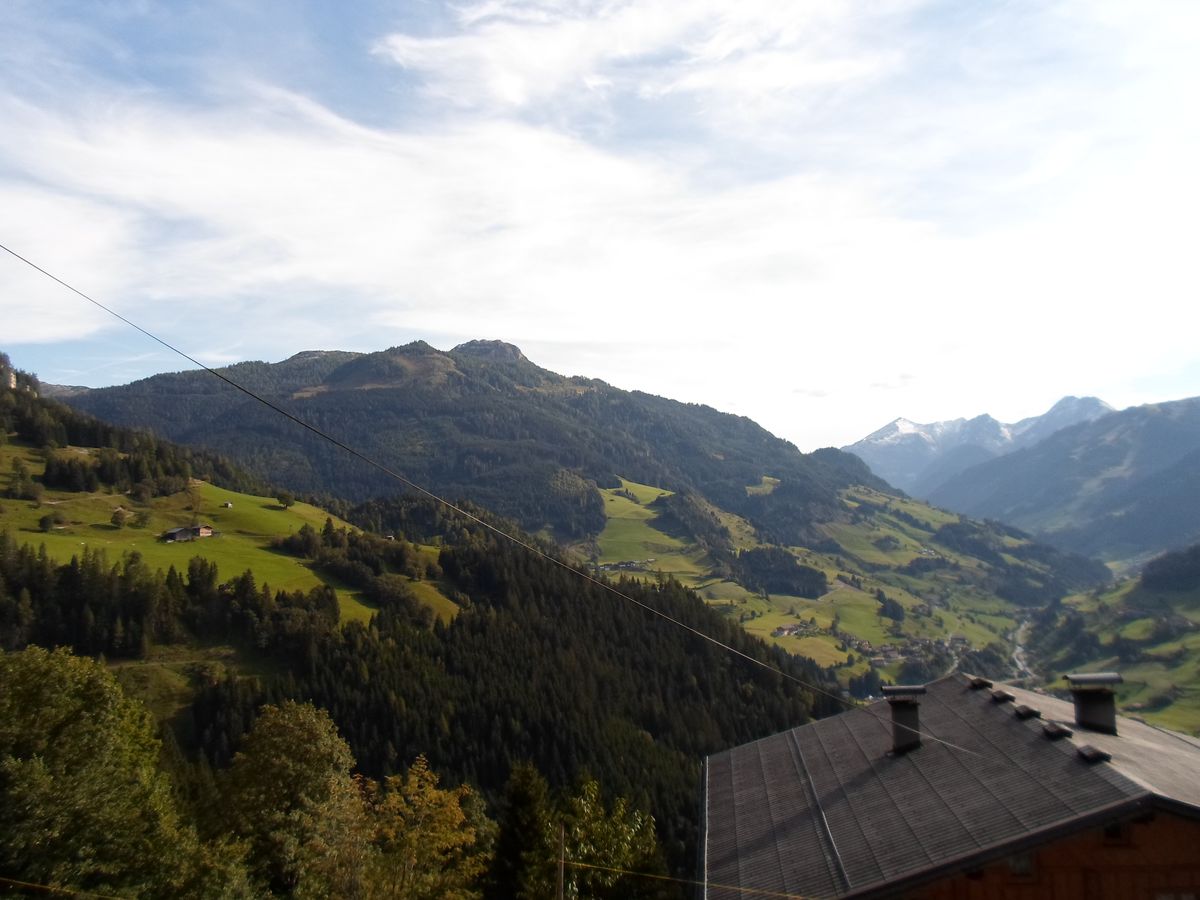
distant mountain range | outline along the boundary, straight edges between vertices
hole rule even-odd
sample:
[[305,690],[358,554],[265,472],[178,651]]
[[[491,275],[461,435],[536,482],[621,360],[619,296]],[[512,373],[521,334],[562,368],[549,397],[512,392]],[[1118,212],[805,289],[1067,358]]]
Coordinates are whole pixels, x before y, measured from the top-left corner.
[[1200,397],[1178,401],[1134,407],[1062,429],[1033,445],[962,471],[932,491],[928,499],[936,505],[976,517],[995,518],[1032,532],[1062,548],[1112,560],[1134,560],[1200,540]]
[[1112,412],[1113,408],[1095,397],[1065,397],[1044,414],[1009,424],[1002,423],[988,415],[922,424],[899,418],[857,442],[842,449],[863,459],[874,473],[890,484],[916,497],[927,498],[951,478],[972,467],[1039,442],[1065,427],[1097,419]]
[[987,415],[921,425],[901,418],[845,449],[863,459],[883,480],[939,507],[976,518],[996,519],[1030,532],[1062,549],[1121,563],[1139,563],[1154,554],[1200,540],[1200,398],[1136,407],[1118,412],[1096,398],[1064,397],[1044,415],[1005,425]]

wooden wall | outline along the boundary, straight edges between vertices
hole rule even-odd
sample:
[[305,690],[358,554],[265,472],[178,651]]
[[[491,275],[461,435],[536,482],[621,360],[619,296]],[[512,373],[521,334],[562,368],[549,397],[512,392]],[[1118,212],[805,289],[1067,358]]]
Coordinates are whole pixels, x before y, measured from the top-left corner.
[[1200,900],[1200,822],[1160,811],[1147,820],[1119,825],[1108,831],[1100,828],[1057,840],[1027,854],[982,867],[974,872],[956,875],[907,894],[913,900]]

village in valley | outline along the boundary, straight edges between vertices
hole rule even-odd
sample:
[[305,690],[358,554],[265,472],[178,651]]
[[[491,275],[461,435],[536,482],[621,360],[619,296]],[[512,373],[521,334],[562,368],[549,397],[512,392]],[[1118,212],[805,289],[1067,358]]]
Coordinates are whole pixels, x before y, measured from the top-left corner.
[[871,641],[848,634],[836,627],[822,628],[816,623],[815,616],[808,620],[780,626],[770,633],[773,638],[827,636],[836,639],[848,652],[852,652],[867,660],[874,668],[881,668],[906,662],[910,660],[950,655],[956,657],[971,649],[970,641],[964,635],[954,634],[946,638],[938,638],[899,636],[895,642],[873,645]]

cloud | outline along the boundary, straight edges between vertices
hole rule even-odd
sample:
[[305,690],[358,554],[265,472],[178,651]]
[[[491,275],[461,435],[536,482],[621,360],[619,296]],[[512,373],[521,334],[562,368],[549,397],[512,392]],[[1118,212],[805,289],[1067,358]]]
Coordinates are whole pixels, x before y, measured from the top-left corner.
[[890,378],[875,381],[870,384],[871,390],[883,390],[887,391],[903,389],[907,387],[915,380],[915,376],[907,373],[902,373]]
[[[134,218],[116,206],[52,189],[25,184],[5,184],[0,180],[0,204],[8,228],[2,242],[13,251],[29,259],[61,263],[54,272],[63,279],[90,286],[99,296],[109,296],[131,282],[131,256],[136,238]],[[104,312],[21,263],[7,253],[0,253],[0,297],[3,305],[4,335],[8,341],[45,342],[84,336],[104,326],[108,318]],[[65,243],[70,245],[69,263],[62,253]]]
[[[373,349],[410,340],[504,337],[544,366],[747,414],[803,445],[849,442],[899,414],[930,421],[985,410],[1012,421],[1057,399],[1038,392],[1085,393],[1114,382],[1114,360],[1130,372],[1166,371],[1162,359],[1195,357],[1189,329],[1165,327],[1194,301],[1196,282],[1188,241],[1197,202],[1197,123],[1180,113],[1180,86],[1196,76],[1187,38],[1200,30],[1186,7],[1166,5],[1142,18],[1119,6],[1065,3],[968,12],[951,3],[841,4],[611,2],[544,3],[497,0],[452,9],[449,19],[373,41],[380,79],[400,80],[396,115],[364,119],[271,78],[189,84],[187,93],[94,71],[80,59],[42,66],[26,53],[24,74],[0,81],[0,206],[7,220],[6,242],[209,361],[283,357],[305,348]],[[0,259],[6,339],[20,343],[81,338],[108,328],[102,315]],[[227,70],[221,57],[189,58],[183,72]],[[254,74],[253,60],[239,59],[235,71]]]
[[862,22],[890,21],[909,4],[896,4],[885,14],[828,2],[785,5],[747,0],[736,4],[701,0],[683,5],[665,0],[555,4],[516,0],[469,5],[460,10],[455,31],[430,37],[394,32],[377,42],[375,52],[419,76],[428,94],[461,109],[519,112],[542,118],[602,115],[601,108],[611,104],[687,97],[691,115],[715,119],[735,110],[757,109],[762,115],[779,108],[776,99],[819,88],[842,88],[857,81],[881,77],[894,63],[895,53],[856,43]]

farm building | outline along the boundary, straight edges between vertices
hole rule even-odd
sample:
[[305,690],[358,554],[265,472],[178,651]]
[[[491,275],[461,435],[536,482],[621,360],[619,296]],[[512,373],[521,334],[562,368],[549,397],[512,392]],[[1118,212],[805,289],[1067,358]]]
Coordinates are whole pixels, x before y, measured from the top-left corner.
[[709,757],[704,768],[700,862],[703,900],[736,900],[750,896],[917,898],[924,900],[988,900],[1004,898],[1094,898],[1102,900],[1199,900],[1200,880],[1200,740],[1116,715],[1112,686],[1119,675],[1069,676],[1074,702],[958,674],[915,688],[890,688],[884,700]]
[[166,543],[196,540],[202,538],[218,536],[211,525],[203,524],[199,525],[178,527],[164,532],[161,538]]

